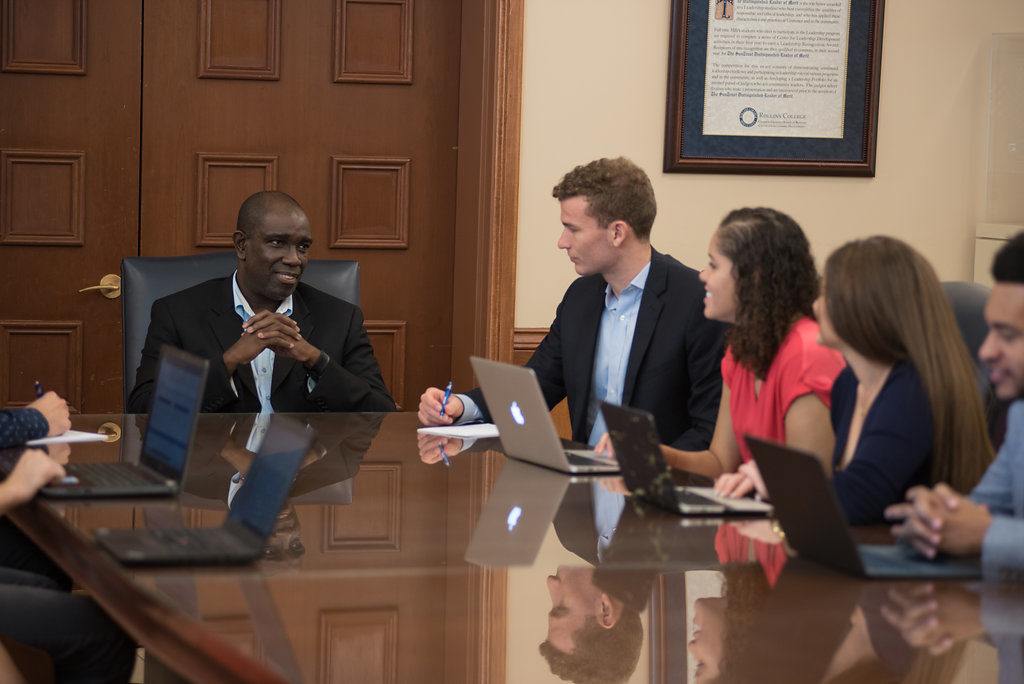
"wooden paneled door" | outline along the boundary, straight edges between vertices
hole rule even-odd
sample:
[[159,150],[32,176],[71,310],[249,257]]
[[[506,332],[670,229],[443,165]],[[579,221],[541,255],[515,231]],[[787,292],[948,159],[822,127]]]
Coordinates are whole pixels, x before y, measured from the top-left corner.
[[0,0],[0,255],[6,288],[0,302],[0,406],[30,402],[34,379],[66,396],[76,411],[95,413],[121,410],[120,300],[78,290],[96,285],[128,255],[174,255],[229,248],[236,210],[247,193],[273,187],[295,195],[310,217],[315,240],[312,258],[357,259],[361,264],[363,309],[385,381],[402,408],[414,408],[422,387],[445,382],[451,374],[452,303],[461,29],[461,0],[327,0],[287,4],[279,0],[149,0],[145,3],[74,0]]
[[76,412],[117,411],[121,404],[121,300],[104,298],[97,289],[80,293],[80,289],[97,285],[105,274],[118,274],[122,256],[137,253],[138,233],[141,54],[141,3],[74,0],[0,0],[0,269],[4,288],[0,297],[0,406],[22,405],[34,399],[33,380],[64,395]]
[[145,3],[142,114],[141,255],[167,255],[230,248],[237,208],[248,193],[275,188],[293,195],[309,214],[314,241],[311,258],[357,259],[361,265],[362,303],[370,336],[387,385],[402,409],[415,409],[422,388],[448,380],[450,362],[459,82],[460,0],[328,0],[288,3],[278,0],[149,0]]

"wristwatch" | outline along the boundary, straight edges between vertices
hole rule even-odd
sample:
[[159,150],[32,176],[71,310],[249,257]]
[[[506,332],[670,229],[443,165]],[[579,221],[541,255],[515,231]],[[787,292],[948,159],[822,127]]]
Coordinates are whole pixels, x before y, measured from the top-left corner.
[[307,370],[307,375],[315,381],[319,381],[326,370],[330,362],[330,357],[326,352],[321,351],[320,355],[314,365]]

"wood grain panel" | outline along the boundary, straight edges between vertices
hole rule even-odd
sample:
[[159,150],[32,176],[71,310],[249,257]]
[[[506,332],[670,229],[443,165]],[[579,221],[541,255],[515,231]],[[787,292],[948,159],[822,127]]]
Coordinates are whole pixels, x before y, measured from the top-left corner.
[[276,189],[278,155],[197,153],[197,173],[196,246],[232,247],[239,206],[248,196],[258,191]]
[[405,390],[406,329],[408,324],[404,321],[377,321],[364,321],[365,327],[376,357],[381,367],[382,377],[397,404],[398,410],[403,410]]
[[249,615],[240,615],[236,616],[227,616],[205,617],[204,624],[214,633],[243,653],[260,661],[265,661],[259,640],[255,632],[252,620]]
[[370,248],[403,249],[408,247],[408,231],[410,170],[411,162],[410,158],[360,157],[332,156],[332,186],[330,223],[332,248]]
[[198,78],[276,80],[280,79],[281,0],[200,0]]
[[388,83],[411,84],[413,64],[413,0],[335,0],[335,25],[333,45],[334,57],[334,81],[342,83]]
[[385,684],[394,684],[397,677],[398,653],[397,655],[399,613],[396,607],[375,609],[343,610],[326,610],[320,613],[321,635],[319,642],[321,646],[320,671],[316,680],[322,682],[371,682]]
[[513,352],[512,363],[519,365],[524,365],[529,359],[540,343],[548,333],[548,328],[520,328],[518,327],[514,329],[513,342]]
[[352,505],[325,507],[322,546],[324,552],[355,551],[401,551],[400,523],[401,519],[401,486],[402,464],[385,462],[362,463],[358,480],[358,491]]
[[0,215],[0,244],[16,245],[62,245],[79,246],[84,244],[85,170],[85,153],[80,151],[2,150],[0,154],[0,206],[4,207]]
[[34,382],[38,380],[45,389],[54,391],[66,398],[72,411],[77,413],[82,404],[82,321],[26,321],[0,320],[0,356],[6,365],[0,377],[0,406],[23,406],[35,400]]
[[0,10],[3,21],[2,44],[2,71],[9,72],[85,75],[86,69],[86,0],[1,0]]
[[[100,527],[107,527],[113,529],[132,529],[134,522],[133,509],[117,508],[108,508],[97,507],[95,508],[72,508],[67,511],[65,516],[69,524],[82,530],[90,530]],[[76,456],[76,462],[80,462]]]

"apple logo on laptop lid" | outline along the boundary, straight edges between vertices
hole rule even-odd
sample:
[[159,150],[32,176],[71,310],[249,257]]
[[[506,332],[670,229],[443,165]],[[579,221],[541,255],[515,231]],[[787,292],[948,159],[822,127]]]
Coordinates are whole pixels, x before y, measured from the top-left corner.
[[525,418],[521,409],[517,401],[513,401],[510,406],[510,413],[512,417],[516,424],[521,426],[525,424]]

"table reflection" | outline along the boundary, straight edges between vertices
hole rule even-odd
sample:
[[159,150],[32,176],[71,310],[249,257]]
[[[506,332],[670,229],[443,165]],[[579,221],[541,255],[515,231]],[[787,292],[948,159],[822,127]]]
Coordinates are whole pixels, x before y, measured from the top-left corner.
[[[245,672],[287,681],[607,682],[877,682],[1021,680],[1021,591],[989,583],[865,582],[792,557],[770,521],[679,517],[621,495],[604,479],[575,479],[487,451],[464,451],[445,464],[422,458],[415,414],[300,416],[318,432],[263,559],[247,568],[189,568],[124,571],[89,546],[89,532],[97,526],[220,525],[231,499],[233,477],[249,468],[255,416],[203,415],[181,495],[177,500],[102,502],[36,502],[28,511],[46,524],[23,521],[53,556],[136,636],[158,621],[184,637],[174,649],[159,641],[147,643],[148,652],[196,680],[217,681],[222,670],[187,669],[200,657],[219,662],[230,652]],[[70,460],[131,460],[137,452],[145,417],[123,416],[121,442],[73,446]],[[78,429],[113,420],[110,416],[76,416]],[[132,610],[145,611],[148,621],[133,622]]]

